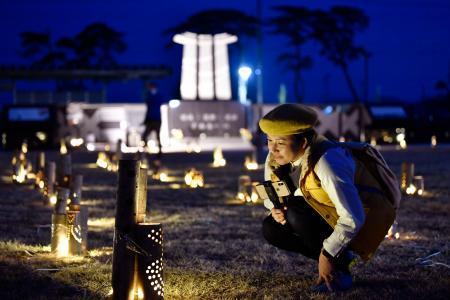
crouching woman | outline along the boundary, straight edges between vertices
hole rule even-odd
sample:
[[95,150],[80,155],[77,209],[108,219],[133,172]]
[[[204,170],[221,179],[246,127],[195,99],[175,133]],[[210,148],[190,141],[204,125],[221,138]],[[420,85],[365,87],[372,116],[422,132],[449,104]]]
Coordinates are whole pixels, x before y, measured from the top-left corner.
[[283,180],[293,195],[284,199],[284,209],[276,209],[266,203],[272,214],[263,221],[263,235],[270,244],[282,249],[299,253],[318,262],[318,279],[313,289],[320,292],[348,290],[352,285],[350,266],[358,254],[363,260],[369,260],[377,249],[395,218],[395,206],[385,194],[379,181],[362,162],[354,158],[348,149],[317,134],[313,127],[318,121],[316,112],[307,106],[298,104],[282,104],[266,114],[259,122],[260,129],[267,135],[269,153],[265,164],[265,179],[274,181]]

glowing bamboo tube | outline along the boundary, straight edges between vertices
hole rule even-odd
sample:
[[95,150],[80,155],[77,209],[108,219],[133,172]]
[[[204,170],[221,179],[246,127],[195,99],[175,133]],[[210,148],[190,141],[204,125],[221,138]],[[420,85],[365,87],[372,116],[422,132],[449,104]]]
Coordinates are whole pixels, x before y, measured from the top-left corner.
[[54,189],[56,174],[56,163],[52,161],[46,163],[45,172],[45,186],[44,193],[45,197],[44,204],[50,204],[52,205],[56,204],[56,194]]
[[57,200],[52,217],[52,227],[51,248],[51,252],[61,257],[69,255],[69,235],[70,233],[67,226],[67,212],[66,214],[67,201],[69,194],[69,190],[65,188],[58,188]]
[[401,166],[401,190],[404,192],[406,192],[408,188],[412,185],[414,176],[414,163],[404,162],[403,162]]

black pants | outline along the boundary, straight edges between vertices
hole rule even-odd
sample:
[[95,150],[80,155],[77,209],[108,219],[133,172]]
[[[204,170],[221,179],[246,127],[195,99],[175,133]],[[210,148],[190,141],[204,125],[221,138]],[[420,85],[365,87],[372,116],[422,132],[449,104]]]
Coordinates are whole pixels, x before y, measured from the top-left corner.
[[160,131],[161,127],[161,121],[155,120],[146,120],[145,123],[145,129],[141,137],[142,140],[146,143],[147,143],[147,139],[151,132],[154,131],[156,132],[156,136],[158,144],[158,158],[160,158],[162,152],[161,149]]
[[324,240],[331,235],[333,231],[332,227],[326,223],[320,215],[306,203],[303,197],[293,197],[289,201],[285,215],[287,221],[284,226],[274,220],[271,216],[266,217],[263,222],[263,237],[271,244],[282,249],[299,253],[309,258],[318,260],[322,246]]

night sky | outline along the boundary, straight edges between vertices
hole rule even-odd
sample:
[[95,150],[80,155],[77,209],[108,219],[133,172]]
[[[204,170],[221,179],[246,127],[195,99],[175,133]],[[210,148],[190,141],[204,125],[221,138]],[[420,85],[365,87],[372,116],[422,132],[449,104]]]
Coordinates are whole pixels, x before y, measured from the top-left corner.
[[[176,45],[170,49],[165,48],[171,37],[163,35],[164,30],[182,22],[190,15],[205,9],[220,8],[240,9],[248,14],[256,15],[256,1],[244,0],[213,1],[199,0],[192,1],[108,0],[18,0],[12,1],[0,0],[0,65],[28,64],[18,53],[20,46],[19,33],[25,31],[49,31],[55,40],[63,36],[73,36],[93,22],[103,22],[123,34],[128,47],[127,51],[116,58],[120,64],[143,64],[168,65],[174,69],[173,75],[162,80],[163,94],[168,97],[173,97],[179,80],[181,61],[181,45]],[[418,0],[310,1],[262,0],[264,19],[272,15],[271,7],[278,4],[303,5],[308,7],[325,9],[337,4],[354,6],[362,9],[370,18],[370,24],[367,30],[357,35],[357,42],[373,53],[369,65],[369,97],[372,102],[378,99],[397,99],[408,102],[418,101],[425,96],[434,96],[437,92],[433,85],[439,80],[449,81],[450,74],[450,0]],[[306,101],[310,103],[329,101],[351,101],[351,96],[340,70],[318,55],[318,47],[308,46],[304,51],[313,56],[314,63],[313,68],[304,72]],[[283,37],[271,36],[266,30],[264,37],[264,102],[276,102],[280,84],[285,83],[288,89],[287,99],[293,101],[292,76],[276,62],[276,58],[285,41]],[[113,102],[138,102],[142,91],[138,82],[113,84],[108,91],[108,96]],[[242,57],[232,56],[233,68],[241,61],[250,66],[255,66],[256,51],[255,42],[247,40]],[[362,94],[363,60],[351,64],[352,75],[358,91]],[[255,81],[253,76],[250,80],[250,98],[255,99]],[[7,103],[4,93],[0,93],[0,102]],[[23,85],[18,88],[30,88],[30,85]],[[232,89],[236,96],[236,83]],[[232,77],[238,72],[232,69]]]

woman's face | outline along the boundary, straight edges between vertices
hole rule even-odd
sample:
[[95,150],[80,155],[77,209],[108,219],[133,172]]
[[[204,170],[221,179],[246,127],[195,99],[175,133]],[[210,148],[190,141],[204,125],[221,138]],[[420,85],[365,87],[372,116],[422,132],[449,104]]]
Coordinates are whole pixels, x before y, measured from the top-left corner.
[[272,156],[278,164],[283,165],[296,160],[299,159],[304,152],[303,146],[304,142],[300,144],[294,140],[293,136],[275,136],[267,135],[268,143],[268,147],[269,151],[272,155]]

